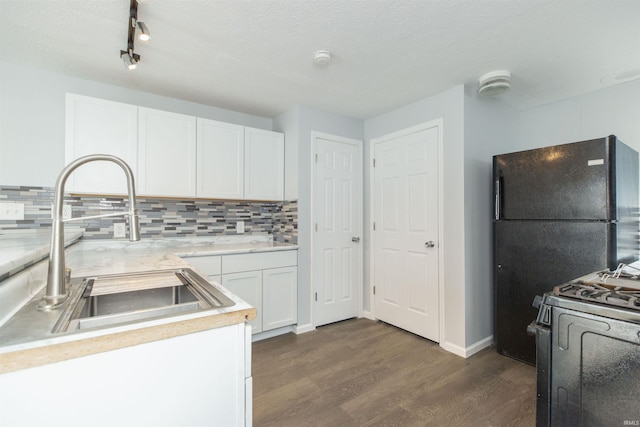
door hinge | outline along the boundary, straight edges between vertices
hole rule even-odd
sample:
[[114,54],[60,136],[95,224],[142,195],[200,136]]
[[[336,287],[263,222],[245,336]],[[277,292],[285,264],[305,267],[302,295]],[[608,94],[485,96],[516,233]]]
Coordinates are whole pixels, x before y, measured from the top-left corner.
[[315,163],[318,163],[318,155],[319,154],[315,153]]
[[316,232],[318,231],[318,225],[316,222],[314,227]]
[[373,222],[373,231],[377,230],[376,229],[376,224],[377,223]]
[[315,300],[317,303],[318,300],[318,296],[316,291],[315,293]]
[[373,167],[377,166],[376,165],[376,161],[374,157],[373,162]]
[[373,289],[373,293],[375,296],[376,292],[376,288],[374,284]]

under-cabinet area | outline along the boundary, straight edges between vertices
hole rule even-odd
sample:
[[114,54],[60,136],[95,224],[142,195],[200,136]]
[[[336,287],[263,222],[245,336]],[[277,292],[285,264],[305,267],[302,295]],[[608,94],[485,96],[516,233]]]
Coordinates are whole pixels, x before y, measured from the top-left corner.
[[[243,200],[284,200],[284,137],[282,133],[259,129],[182,114],[67,93],[66,97],[65,160],[66,164],[84,155],[99,153],[115,155],[129,164],[135,175],[138,195],[160,197],[188,197]],[[110,164],[91,164],[80,169],[71,176],[67,188],[69,192],[87,194],[124,194],[126,187],[117,166]]]
[[255,334],[293,325],[297,323],[297,250],[292,250],[284,251],[214,256],[196,256],[183,258],[213,280],[219,282],[224,287],[250,304],[257,309],[257,314],[255,319],[249,322]]

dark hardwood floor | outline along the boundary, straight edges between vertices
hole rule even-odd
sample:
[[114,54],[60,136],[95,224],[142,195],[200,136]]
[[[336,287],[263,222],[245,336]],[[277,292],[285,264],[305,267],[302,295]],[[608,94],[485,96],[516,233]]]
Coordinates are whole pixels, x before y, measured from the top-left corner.
[[441,349],[437,344],[381,322],[364,319],[352,319],[319,328],[315,331],[299,335],[289,334],[253,343],[253,421],[256,426],[535,426],[535,368],[497,354],[494,348],[488,348],[467,359],[456,356]]

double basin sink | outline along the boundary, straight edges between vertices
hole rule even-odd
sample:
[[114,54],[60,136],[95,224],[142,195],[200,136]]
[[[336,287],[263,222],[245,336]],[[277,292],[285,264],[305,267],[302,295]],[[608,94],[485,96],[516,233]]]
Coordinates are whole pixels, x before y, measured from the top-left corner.
[[234,306],[234,302],[206,280],[189,268],[176,269],[124,274],[87,277],[83,279],[78,287],[73,289],[71,297],[52,330],[53,334],[112,326],[210,309]]

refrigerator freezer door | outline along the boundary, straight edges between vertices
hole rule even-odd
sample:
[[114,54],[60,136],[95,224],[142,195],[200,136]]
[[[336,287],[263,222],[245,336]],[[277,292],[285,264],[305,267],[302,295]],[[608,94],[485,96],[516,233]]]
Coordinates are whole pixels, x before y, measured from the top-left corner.
[[615,218],[615,207],[612,202],[614,195],[608,188],[611,163],[610,147],[616,145],[608,143],[611,137],[494,156],[494,181],[496,190],[499,194],[500,219],[563,219],[602,220]]
[[527,326],[537,317],[537,311],[532,305],[535,296],[551,291],[556,286],[591,272],[608,268],[607,259],[615,256],[611,252],[615,225],[603,222],[531,221],[499,221],[494,223],[495,241],[494,245],[495,257],[495,341],[498,352],[505,355],[535,365],[536,344],[534,337],[527,335]]

